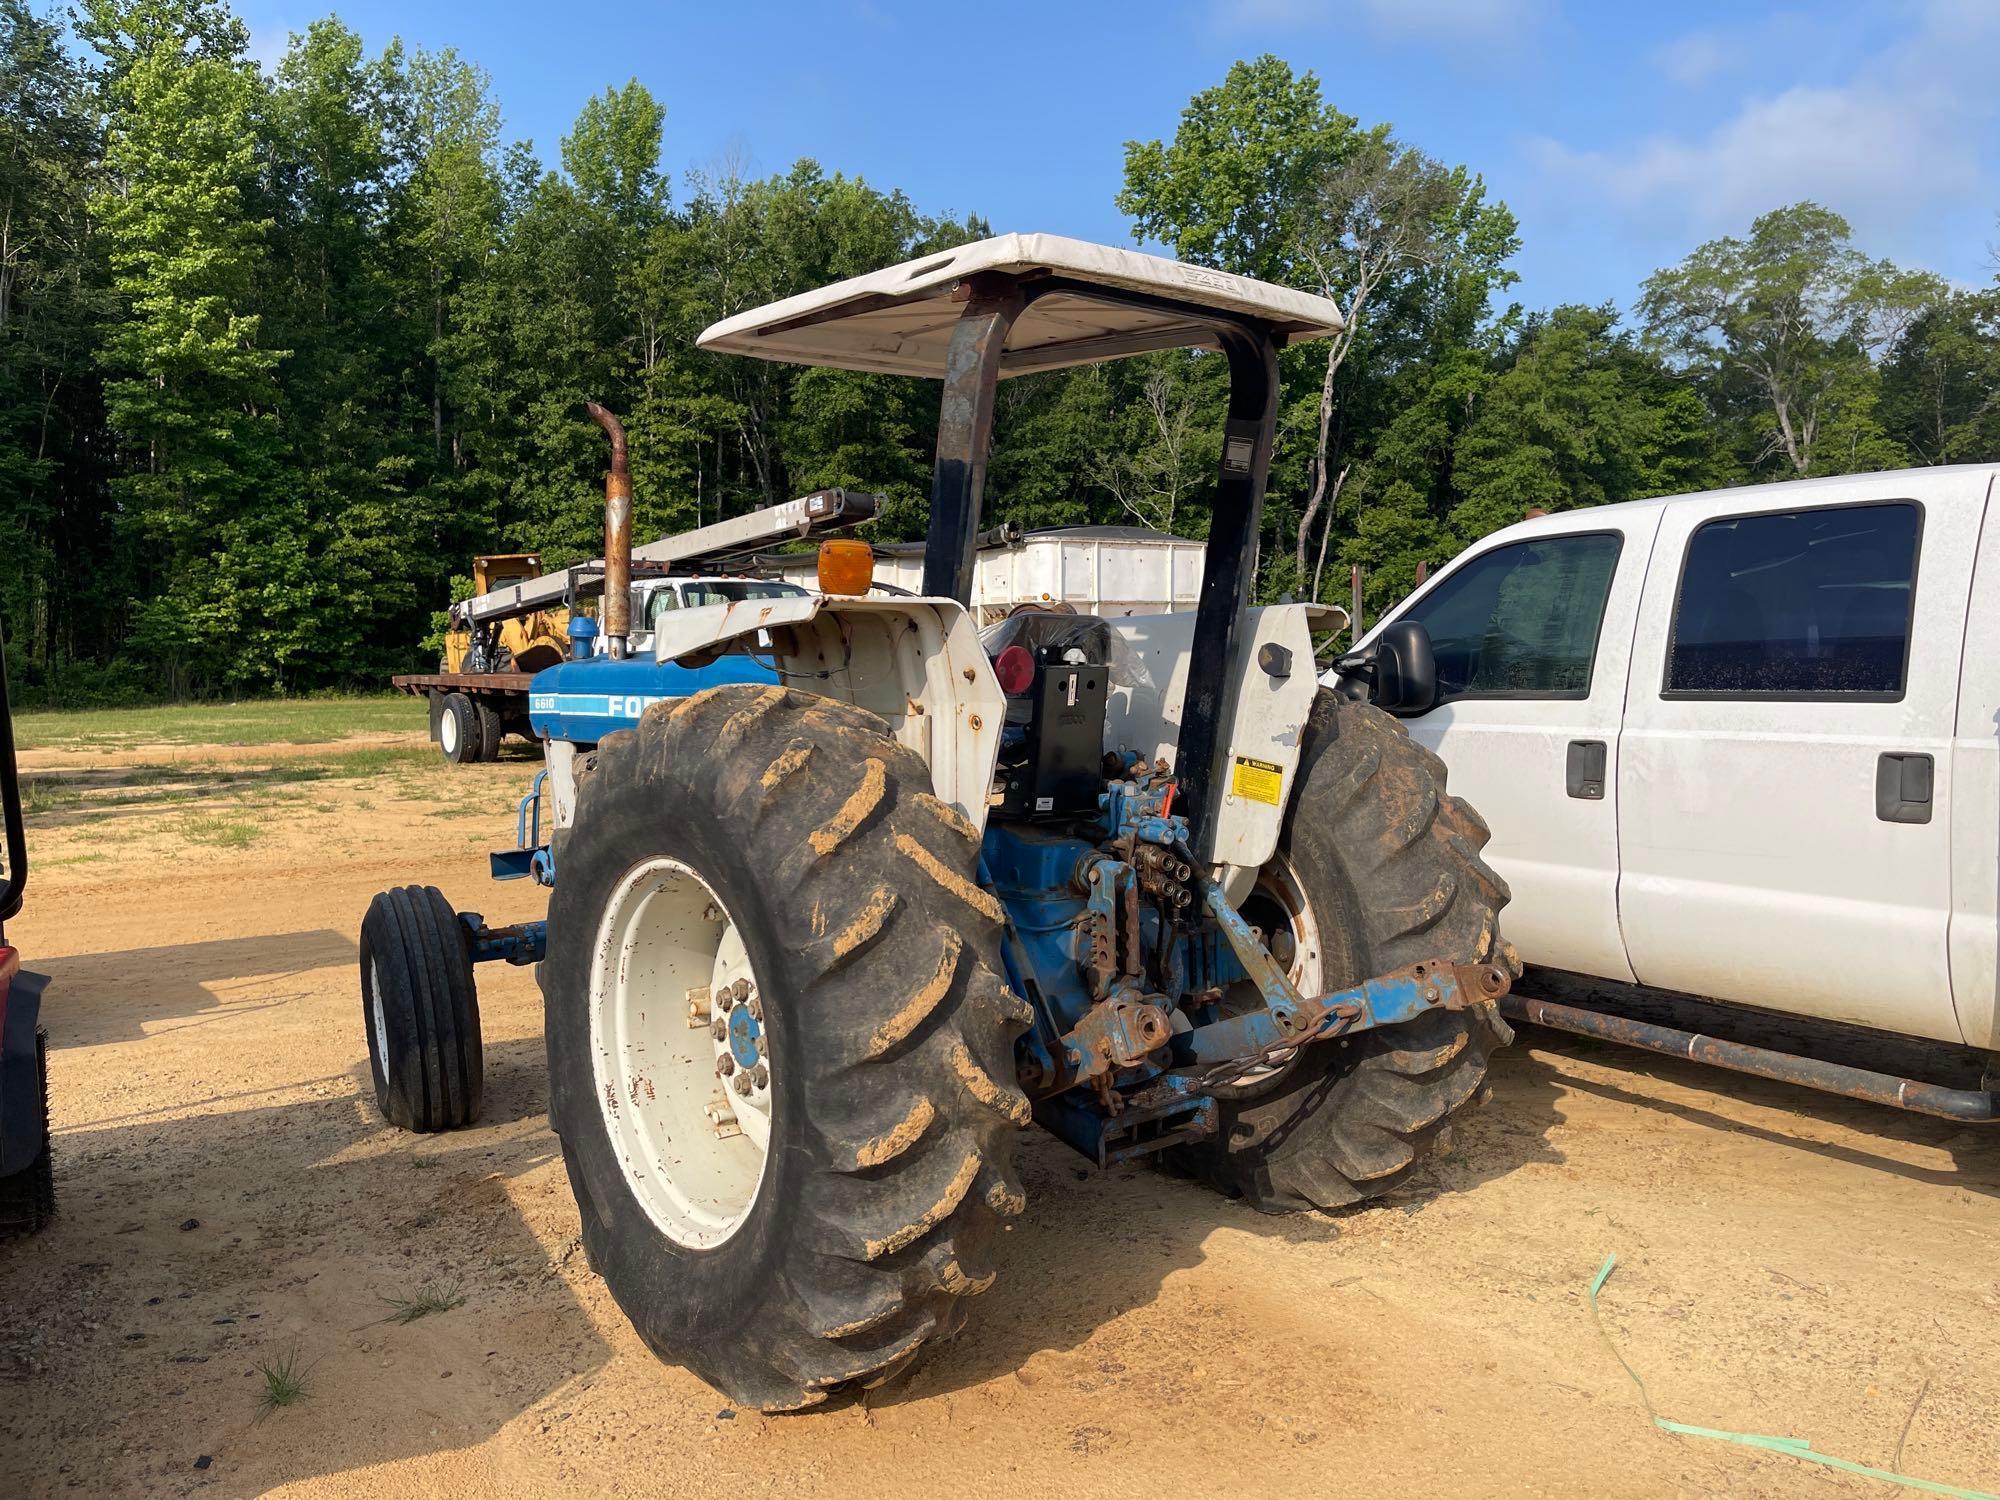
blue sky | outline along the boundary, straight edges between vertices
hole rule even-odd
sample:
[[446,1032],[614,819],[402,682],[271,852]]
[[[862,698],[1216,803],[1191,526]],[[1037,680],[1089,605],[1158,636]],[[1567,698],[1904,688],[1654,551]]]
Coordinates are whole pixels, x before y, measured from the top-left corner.
[[[1126,139],[1169,135],[1189,95],[1220,80],[1232,60],[1270,50],[1319,75],[1330,101],[1449,162],[1471,165],[1522,220],[1518,297],[1529,305],[1610,299],[1629,307],[1644,276],[1709,236],[1743,230],[1758,211],[1810,196],[1849,216],[1864,249],[1974,285],[1992,279],[2000,194],[2000,0],[1825,1],[1809,9],[1687,1],[1648,5],[1552,0],[1169,0],[1156,4],[920,5],[894,0],[551,6],[544,0],[343,0],[337,11],[376,48],[394,36],[431,48],[452,46],[491,72],[510,136],[531,136],[547,161],[586,95],[636,75],[667,105],[665,165],[675,177],[733,156],[760,175],[805,157],[907,192],[924,209],[983,212],[998,230],[1046,230],[1123,244],[1130,228],[1114,208]],[[236,0],[264,59],[325,8],[302,0]]]

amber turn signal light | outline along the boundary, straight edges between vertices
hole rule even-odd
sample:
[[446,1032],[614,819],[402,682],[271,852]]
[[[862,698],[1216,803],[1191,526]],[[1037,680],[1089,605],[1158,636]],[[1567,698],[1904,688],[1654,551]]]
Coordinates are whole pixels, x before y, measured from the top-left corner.
[[855,538],[826,540],[820,544],[817,562],[817,582],[821,593],[832,595],[859,595],[867,593],[872,584],[873,564],[872,547],[866,542]]

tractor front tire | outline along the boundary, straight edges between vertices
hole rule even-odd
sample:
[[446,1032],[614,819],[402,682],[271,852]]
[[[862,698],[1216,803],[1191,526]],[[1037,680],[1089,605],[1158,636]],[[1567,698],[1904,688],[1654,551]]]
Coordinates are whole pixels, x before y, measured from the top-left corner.
[[363,1012],[376,1102],[386,1120],[407,1130],[428,1133],[465,1126],[476,1120],[482,1104],[483,1066],[479,1012],[467,937],[450,903],[436,887],[406,886],[377,894],[363,919],[359,947]]
[[[1244,909],[1251,922],[1283,937],[1294,980],[1306,993],[1333,991],[1421,960],[1515,963],[1499,936],[1498,915],[1508,898],[1507,885],[1481,858],[1488,827],[1468,805],[1447,793],[1445,765],[1386,713],[1321,689],[1309,718],[1295,788],[1277,851]],[[1420,1160],[1447,1144],[1451,1120],[1483,1092],[1490,1053],[1513,1038],[1493,1002],[1481,1002],[1303,1049],[1287,1065],[1220,1092],[1217,1135],[1176,1153],[1173,1164],[1268,1212],[1342,1208],[1379,1195],[1399,1184]]]
[[472,701],[465,693],[453,692],[444,695],[438,726],[438,746],[446,761],[455,764],[472,763],[480,758],[482,736],[477,712]]
[[727,686],[649,708],[635,730],[607,736],[580,776],[575,821],[559,838],[544,984],[553,1125],[560,1136],[590,1261],[648,1345],[748,1407],[791,1411],[891,1379],[964,1319],[964,1299],[991,1284],[997,1226],[1025,1204],[1010,1159],[1031,1108],[1014,1081],[1013,1043],[1032,1016],[1000,978],[1000,904],[976,883],[979,840],[961,813],[935,798],[927,766],[872,713],[780,687]]

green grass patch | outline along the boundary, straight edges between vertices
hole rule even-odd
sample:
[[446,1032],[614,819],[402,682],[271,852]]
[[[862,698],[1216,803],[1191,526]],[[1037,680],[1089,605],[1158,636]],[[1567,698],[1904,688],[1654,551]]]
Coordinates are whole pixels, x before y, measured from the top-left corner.
[[264,829],[254,823],[221,815],[194,815],[182,819],[176,828],[180,836],[190,842],[221,848],[238,849],[248,847],[264,835]]
[[259,1362],[257,1369],[265,1384],[259,1400],[258,1421],[268,1416],[274,1411],[300,1403],[308,1394],[305,1379],[308,1370],[301,1366],[299,1352],[295,1351],[270,1361]]
[[427,710],[423,700],[398,693],[367,696],[257,700],[233,703],[166,705],[129,709],[24,712],[15,717],[16,742],[22,749],[114,748],[126,744],[248,745],[329,742],[359,734],[422,733],[427,729]]
[[427,1282],[410,1295],[403,1297],[386,1297],[382,1299],[391,1310],[386,1321],[407,1324],[427,1316],[451,1310],[463,1305],[467,1299],[457,1278],[447,1281]]
[[21,793],[23,815],[31,817],[66,810],[79,804],[84,798],[84,789],[70,778],[45,774],[31,775],[22,778]]

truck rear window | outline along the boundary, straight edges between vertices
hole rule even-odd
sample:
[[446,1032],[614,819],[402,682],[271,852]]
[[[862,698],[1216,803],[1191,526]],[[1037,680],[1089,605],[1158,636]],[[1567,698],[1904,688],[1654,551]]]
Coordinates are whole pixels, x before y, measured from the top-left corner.
[[1675,612],[1664,689],[1665,695],[1869,698],[1900,698],[1904,685],[1922,513],[1915,503],[1896,502],[1743,516],[1707,522],[1695,531],[1688,545]]

